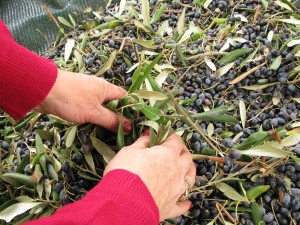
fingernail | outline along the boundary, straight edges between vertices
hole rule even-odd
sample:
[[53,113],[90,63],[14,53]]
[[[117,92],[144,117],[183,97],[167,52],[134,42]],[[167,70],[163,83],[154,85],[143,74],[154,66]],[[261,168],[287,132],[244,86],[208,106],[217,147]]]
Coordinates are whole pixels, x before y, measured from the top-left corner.
[[193,204],[191,204],[189,208],[190,209],[194,208],[193,207]]
[[150,129],[148,127],[142,134],[142,136],[149,136],[150,134]]
[[130,132],[131,134],[132,128],[132,124],[128,121],[124,121],[123,124],[123,130],[124,132],[129,134]]

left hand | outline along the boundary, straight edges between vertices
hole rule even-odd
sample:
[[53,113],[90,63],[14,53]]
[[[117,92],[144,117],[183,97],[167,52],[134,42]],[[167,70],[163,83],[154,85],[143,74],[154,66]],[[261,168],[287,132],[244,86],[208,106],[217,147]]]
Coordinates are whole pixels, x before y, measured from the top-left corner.
[[[90,122],[99,125],[117,133],[121,116],[102,106],[102,103],[108,102],[123,97],[127,92],[120,87],[114,85],[101,78],[86,75],[78,73],[74,73],[61,70],[58,70],[57,80],[47,96],[41,104],[34,108],[34,110],[45,114],[52,114],[71,122],[80,123]],[[128,134],[131,132],[131,122],[127,119],[123,117],[123,124],[124,132]]]

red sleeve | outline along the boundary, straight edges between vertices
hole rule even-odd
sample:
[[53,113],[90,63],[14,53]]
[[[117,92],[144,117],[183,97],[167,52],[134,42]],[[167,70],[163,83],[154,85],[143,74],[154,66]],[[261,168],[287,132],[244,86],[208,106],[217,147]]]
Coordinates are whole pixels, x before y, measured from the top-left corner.
[[118,169],[110,172],[103,178],[99,184],[90,191],[87,194],[82,200],[65,206],[58,210],[54,215],[26,223],[25,225],[40,225],[44,224],[51,225],[121,225],[159,225],[159,212],[154,200],[146,186],[138,176],[125,170]]
[[16,120],[20,119],[25,116],[27,112],[36,106],[39,105],[48,94],[56,80],[57,74],[57,68],[53,61],[41,57],[15,42],[9,31],[3,22],[0,19],[0,96],[0,108],[12,116]]

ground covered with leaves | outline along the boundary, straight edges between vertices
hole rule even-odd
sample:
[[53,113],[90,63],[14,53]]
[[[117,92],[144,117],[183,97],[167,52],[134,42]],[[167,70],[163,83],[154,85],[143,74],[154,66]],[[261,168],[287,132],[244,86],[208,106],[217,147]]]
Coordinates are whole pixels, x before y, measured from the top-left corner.
[[162,224],[227,224],[250,225],[300,224],[300,122],[299,118],[300,100],[299,84],[300,28],[300,1],[276,0],[193,0],[172,1],[146,0],[139,2],[122,0],[116,5],[108,3],[107,7],[98,11],[85,10],[86,20],[79,19],[75,16],[52,18],[60,29],[56,42],[45,56],[54,60],[59,67],[66,70],[104,77],[111,82],[128,90],[128,95],[122,99],[107,103],[107,107],[131,119],[134,124],[134,132],[124,137],[121,123],[117,135],[92,124],[71,124],[51,115],[47,116],[32,112],[16,124],[7,114],[1,113],[0,130],[1,142],[0,199],[0,224],[18,224],[38,217],[50,215],[62,205],[81,199],[85,193],[99,182],[106,164],[121,148],[134,142],[145,128],[150,127],[151,145],[159,144],[173,132],[180,134],[192,153],[197,167],[197,176],[195,185],[189,193],[194,207],[183,216],[162,222]]

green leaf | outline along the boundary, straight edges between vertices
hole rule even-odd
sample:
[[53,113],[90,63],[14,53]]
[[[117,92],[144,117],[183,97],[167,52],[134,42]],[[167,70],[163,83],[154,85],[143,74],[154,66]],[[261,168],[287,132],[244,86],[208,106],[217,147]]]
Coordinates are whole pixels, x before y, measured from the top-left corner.
[[18,182],[22,184],[24,184],[29,187],[32,188],[34,187],[34,183],[31,177],[32,176],[30,176],[23,174],[12,172],[8,173],[6,173],[1,176],[3,177],[10,178],[14,179],[17,183]]
[[166,21],[162,22],[158,28],[157,33],[158,36],[163,37],[165,33],[166,33],[169,26],[169,24],[168,20],[164,20]]
[[162,115],[161,111],[159,109],[146,105],[145,105],[141,111],[148,119],[154,121],[159,120]]
[[66,64],[69,59],[73,50],[73,48],[75,45],[75,40],[73,39],[68,39],[65,46],[64,62],[65,62]]
[[35,132],[35,133],[40,135],[41,138],[45,140],[53,142],[52,141],[54,140],[54,136],[52,132],[40,129],[36,129]]
[[73,28],[73,26],[64,18],[60,16],[57,17],[60,22],[65,25],[71,28]]
[[246,191],[246,193],[247,197],[250,201],[255,199],[261,195],[268,190],[269,190],[270,186],[271,185],[257,185],[259,186],[255,186]]
[[177,45],[176,48],[176,54],[183,66],[187,66],[187,64],[185,60],[185,57],[182,50],[181,45]]
[[90,137],[92,144],[96,150],[97,150],[100,155],[102,155],[105,161],[105,162],[109,163],[111,160],[116,154],[109,146],[100,140],[94,137]]
[[255,146],[248,150],[245,150],[241,151],[242,154],[258,156],[266,156],[276,158],[282,158],[291,155],[291,153],[275,147],[269,144],[265,144],[263,145]]
[[260,0],[263,6],[264,10],[267,10],[269,4],[269,0]]
[[55,180],[58,181],[58,175],[56,171],[55,170],[54,166],[50,163],[47,164],[47,169],[50,177]]
[[123,120],[121,120],[119,124],[117,139],[117,149],[120,150],[124,147],[125,147],[124,131],[123,130]]
[[110,55],[109,59],[107,61],[101,69],[101,70],[96,73],[95,76],[99,76],[103,74],[108,70],[111,69],[112,66],[117,54],[117,50],[114,50]]
[[300,165],[300,158],[297,157],[292,155],[293,156],[290,156],[296,163]]
[[23,173],[24,171],[25,166],[30,163],[30,157],[29,155],[25,155],[21,162],[18,166],[16,172],[19,173]]
[[39,134],[37,133],[36,132],[35,139],[35,144],[36,150],[36,154],[39,154],[45,152],[43,142]]
[[71,14],[68,14],[70,20],[73,26],[74,29],[76,27],[76,23],[74,19]]
[[223,24],[227,23],[229,19],[227,18],[212,18],[212,20],[218,24]]
[[245,59],[241,62],[241,66],[242,66],[246,65],[248,61],[252,60],[255,56],[260,48],[261,44],[259,44],[255,50]]
[[88,180],[97,181],[99,181],[99,179],[92,177],[80,171],[78,171],[78,175],[79,175],[84,178]]
[[237,191],[227,184],[223,182],[219,182],[221,183],[216,184],[217,189],[218,189],[222,192],[229,198],[236,201],[248,201],[247,198],[244,197],[240,195]]
[[225,63],[225,64],[233,62],[233,61],[239,57],[244,55],[246,54],[251,50],[249,49],[237,49],[233,51],[223,57],[218,61],[221,63]]
[[215,121],[216,118],[225,114],[228,112],[228,108],[226,106],[222,105],[220,106],[212,109],[206,112],[205,112],[194,114],[191,115],[193,119],[204,121]]
[[281,55],[277,57],[276,58],[272,63],[270,67],[270,69],[275,70],[276,70],[280,67],[282,59],[282,56]]
[[95,173],[96,173],[95,164],[93,158],[93,154],[92,156],[91,152],[83,154],[87,163],[88,164],[90,169]]
[[134,92],[139,89],[141,85],[151,72],[154,67],[158,62],[161,59],[162,55],[163,54],[159,54],[146,68],[138,68],[135,72],[132,79],[132,84],[129,89],[128,93],[130,93]]
[[251,213],[252,221],[254,224],[255,225],[265,225],[265,223],[263,219],[263,214],[261,208],[259,206],[256,202],[252,202],[251,205]]
[[69,148],[72,146],[76,136],[77,132],[77,126],[72,126],[70,129],[68,134],[66,138],[66,147]]
[[155,131],[157,133],[159,129],[159,124],[157,122],[149,120],[145,120],[147,121],[140,122],[140,123],[136,125],[141,126],[147,126],[153,128]]
[[235,147],[240,150],[244,150],[249,148],[255,145],[258,145],[263,143],[266,137],[268,137],[268,133],[263,131],[261,132],[257,132],[252,134],[242,143]]
[[166,3],[162,5],[159,10],[156,11],[151,21],[151,24],[157,22],[159,19],[160,21],[161,16],[166,8],[167,8],[167,4]]
[[147,0],[141,0],[142,8],[143,23],[147,26],[150,27],[150,12],[149,1]]
[[25,212],[39,205],[44,204],[41,202],[23,202],[21,203],[17,203],[12,205],[8,207],[2,211],[1,211],[0,215],[0,219],[4,220],[7,222],[9,222],[14,218],[19,215],[20,215]]
[[78,63],[78,71],[81,72],[84,67],[83,59],[81,54],[76,50],[74,51],[74,55]]

